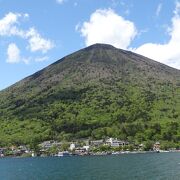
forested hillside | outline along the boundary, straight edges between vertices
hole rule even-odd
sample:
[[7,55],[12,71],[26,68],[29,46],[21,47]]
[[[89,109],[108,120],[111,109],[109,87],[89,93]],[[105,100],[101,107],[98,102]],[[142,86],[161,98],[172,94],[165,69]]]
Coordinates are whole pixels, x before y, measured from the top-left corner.
[[0,92],[0,142],[2,145],[7,144],[16,144],[29,143],[34,140],[41,141],[49,139],[68,140],[83,138],[90,138],[97,139],[109,136],[140,143],[147,141],[154,141],[159,140],[177,145],[180,140],[180,71],[154,61],[147,58],[131,52],[117,49],[112,46],[103,44],[95,44],[63,58],[53,64]]

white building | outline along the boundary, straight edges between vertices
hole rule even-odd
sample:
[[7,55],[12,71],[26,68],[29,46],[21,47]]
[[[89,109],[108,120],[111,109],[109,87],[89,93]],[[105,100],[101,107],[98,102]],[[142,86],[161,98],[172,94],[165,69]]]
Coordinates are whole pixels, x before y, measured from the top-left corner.
[[87,151],[89,151],[90,146],[86,146],[88,145],[82,147]]
[[75,149],[75,144],[73,143],[71,144],[70,145],[69,150],[72,151]]
[[128,145],[128,143],[124,141],[119,140],[116,138],[110,138],[106,140],[106,144],[111,146],[112,147],[116,147]]

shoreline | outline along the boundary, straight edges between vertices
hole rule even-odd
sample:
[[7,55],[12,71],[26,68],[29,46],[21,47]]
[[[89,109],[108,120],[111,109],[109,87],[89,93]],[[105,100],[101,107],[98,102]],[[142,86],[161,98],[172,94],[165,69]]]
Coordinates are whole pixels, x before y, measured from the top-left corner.
[[76,157],[76,156],[80,157],[95,156],[116,156],[120,155],[135,154],[154,154],[161,153],[159,154],[164,153],[180,153],[180,150],[169,151],[161,150],[159,151],[130,151],[114,152],[110,152],[112,153],[106,152],[99,152],[95,153],[83,154],[71,154],[63,156],[53,155],[48,155],[32,156],[8,156],[0,157],[0,159],[9,158],[35,158],[39,157],[43,158],[50,157],[55,157],[59,158],[66,157]]

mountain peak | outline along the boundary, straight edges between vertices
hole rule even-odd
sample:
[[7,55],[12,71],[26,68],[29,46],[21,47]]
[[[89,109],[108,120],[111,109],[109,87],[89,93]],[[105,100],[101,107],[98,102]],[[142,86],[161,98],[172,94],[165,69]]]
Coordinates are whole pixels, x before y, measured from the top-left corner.
[[84,49],[89,49],[87,50],[94,49],[117,49],[115,47],[109,44],[96,43],[96,44],[91,45]]

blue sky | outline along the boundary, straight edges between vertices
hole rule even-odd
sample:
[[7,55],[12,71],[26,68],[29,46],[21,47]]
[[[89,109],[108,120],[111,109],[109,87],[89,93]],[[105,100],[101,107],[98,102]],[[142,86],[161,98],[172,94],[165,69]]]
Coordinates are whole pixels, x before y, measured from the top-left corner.
[[155,0],[151,1],[139,0],[66,0],[33,0],[29,1],[21,0],[0,0],[0,78],[0,89],[3,89],[29,75],[43,68],[68,54],[92,44],[97,43],[106,43],[114,45],[115,47],[133,51],[146,56],[173,67],[180,69],[180,1],[176,0]]

